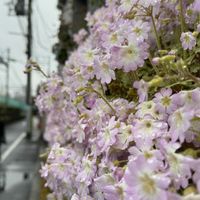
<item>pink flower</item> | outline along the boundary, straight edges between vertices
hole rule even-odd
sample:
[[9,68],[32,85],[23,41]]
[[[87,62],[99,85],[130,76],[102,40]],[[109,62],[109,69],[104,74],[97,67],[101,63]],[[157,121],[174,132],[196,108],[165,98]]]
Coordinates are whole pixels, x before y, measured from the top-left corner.
[[135,159],[133,159],[128,162],[128,166],[125,172],[124,178],[125,186],[125,200],[167,200],[167,193],[166,189],[168,188],[170,181],[171,180],[164,175],[156,172],[157,168],[158,167],[153,164],[155,163],[149,164],[143,156],[139,156]]
[[136,115],[138,118],[142,118],[146,115],[149,115],[154,116],[155,107],[155,103],[152,101],[145,101],[141,103],[137,106],[137,110]]
[[105,199],[108,200],[112,199],[113,200],[123,200],[123,189],[121,185],[117,183],[115,179],[114,179],[112,174],[105,174],[95,179],[95,183],[99,191],[103,192]]
[[172,183],[176,189],[179,189],[181,187],[185,188],[187,187],[189,183],[188,182],[189,180],[192,176],[191,170],[193,169],[196,163],[196,162],[193,158],[176,153],[176,149],[177,151],[180,147],[180,144],[178,143],[167,143],[166,141],[162,141],[161,146],[161,148],[163,152],[167,162],[166,163],[168,166],[169,168],[168,173],[170,178],[171,176]]
[[111,52],[110,62],[112,67],[115,68],[121,69],[121,68],[126,72],[135,71],[138,67],[142,67],[144,64],[144,60],[147,59],[148,55],[147,51],[148,47],[147,43],[135,40],[136,36],[133,34],[129,36],[127,45],[119,46],[112,46],[110,54]]
[[125,199],[123,197],[123,188],[117,185],[108,185],[110,186],[105,186],[102,191],[103,191],[104,195],[105,195],[105,199],[108,200],[112,200],[110,199],[115,200],[121,200]]
[[168,122],[170,126],[169,132],[171,135],[172,141],[176,142],[179,138],[180,142],[183,142],[185,139],[185,132],[190,128],[191,122],[190,122],[193,117],[193,111],[187,111],[183,109],[185,108],[180,108],[170,115],[169,118]]
[[195,111],[199,109],[200,103],[200,92],[199,88],[195,88],[197,89],[186,91],[182,91],[177,94],[173,95],[172,98],[174,103],[180,106],[183,106],[185,109],[190,110],[195,110]]
[[121,5],[119,7],[120,12],[125,13],[129,12],[133,6],[133,4],[134,6],[133,1],[129,0],[122,0],[120,1]]
[[125,99],[121,98],[116,98],[118,99],[114,99],[112,102],[112,104],[115,110],[116,110],[116,114],[119,120],[124,122],[128,117],[131,111],[134,107],[134,103],[132,102],[130,102]]
[[74,194],[71,199],[72,200],[81,200],[77,194]]
[[148,97],[148,83],[146,83],[143,79],[139,81],[135,81],[133,85],[133,87],[137,89],[137,93],[139,97],[139,103],[146,101],[147,101]]
[[153,140],[160,137],[167,132],[167,125],[166,123],[151,119],[148,115],[148,119],[147,116],[145,119],[137,120],[134,123],[133,132],[134,132],[133,136],[136,143],[136,146],[140,149],[146,149],[150,150],[153,145]]
[[112,145],[115,144],[116,140],[116,136],[119,131],[116,125],[117,125],[117,123],[119,122],[115,121],[115,117],[112,117],[109,121],[106,127],[105,125],[105,128],[101,128],[103,129],[98,133],[97,138],[97,143],[101,149],[101,152],[107,152]]
[[87,31],[84,29],[80,29],[78,33],[73,36],[74,41],[79,45],[81,44],[87,35]]
[[181,36],[180,41],[181,39],[183,49],[186,50],[188,49],[191,50],[196,46],[196,39],[192,34],[191,32],[184,32],[186,33],[182,33]]
[[130,28],[130,32],[131,31],[137,36],[137,40],[143,41],[148,39],[148,37],[150,29],[150,24],[148,22],[144,22],[141,20],[135,20],[131,21],[132,25],[131,23],[132,27]]
[[[139,4],[147,8],[150,6],[155,6],[161,2],[161,0],[139,0]],[[133,0],[136,1],[138,0]]]
[[117,134],[116,139],[116,141],[115,148],[120,149],[126,149],[128,147],[129,143],[130,142],[134,140],[133,133],[133,126],[131,125],[127,125],[123,123],[122,123],[119,129],[119,134]]
[[115,6],[118,1],[119,0],[106,0],[106,5],[109,6]]
[[153,150],[155,149],[150,150],[147,148],[145,148],[141,150],[134,146],[130,147],[128,151],[129,151],[130,155],[128,159],[130,160],[133,159],[137,158],[138,156],[142,156],[146,158],[148,163],[153,163],[158,166],[159,171],[164,169],[164,165],[163,160],[164,162],[164,157],[161,151],[157,149]]
[[195,0],[192,5],[192,9],[197,12],[200,12],[200,1],[199,0]]
[[92,198],[88,195],[81,196],[76,194],[72,194],[74,195],[71,197],[71,200],[93,200],[93,198]]
[[81,121],[79,121],[74,127],[72,131],[72,133],[76,139],[77,142],[82,143],[85,139],[86,135],[85,137],[85,132],[86,124],[81,123]]
[[76,178],[77,181],[82,182],[87,185],[90,185],[95,175],[97,167],[96,169],[96,160],[89,160],[89,158],[87,157],[83,157],[80,170]]
[[100,80],[102,84],[105,83],[109,83],[113,80],[115,80],[115,74],[114,70],[111,69],[105,58],[100,58],[95,60],[95,74],[98,80]]
[[171,113],[171,112],[175,110],[177,106],[176,105],[172,100],[171,95],[172,95],[172,91],[169,87],[169,89],[162,88],[164,89],[161,89],[160,93],[156,93],[155,96],[156,97],[152,100],[155,102],[156,106],[157,109],[161,112]]
[[108,31],[110,32],[103,32],[101,35],[102,44],[101,44],[103,48],[106,48],[109,53],[110,49],[111,48],[113,48],[111,47],[115,45],[119,45],[123,42],[124,38],[122,34],[118,29],[116,31],[115,29],[117,28],[110,28],[112,29]]

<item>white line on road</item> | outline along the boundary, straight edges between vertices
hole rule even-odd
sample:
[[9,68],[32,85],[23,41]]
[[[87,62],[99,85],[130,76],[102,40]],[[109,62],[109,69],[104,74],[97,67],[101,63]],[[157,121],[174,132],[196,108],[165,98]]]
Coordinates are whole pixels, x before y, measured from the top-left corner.
[[22,133],[21,134],[10,146],[2,155],[1,160],[2,164],[12,152],[21,142],[26,136],[26,133],[24,132]]

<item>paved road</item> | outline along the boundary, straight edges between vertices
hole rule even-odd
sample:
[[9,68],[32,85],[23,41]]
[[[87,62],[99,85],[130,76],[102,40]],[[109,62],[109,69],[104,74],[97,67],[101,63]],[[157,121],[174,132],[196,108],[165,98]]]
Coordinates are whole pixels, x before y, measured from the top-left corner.
[[[32,188],[33,182],[34,177],[38,176],[38,163],[39,163],[38,159],[39,147],[38,135],[35,130],[33,140],[29,141],[22,135],[25,130],[25,121],[21,121],[6,127],[6,136],[7,144],[2,146],[4,161],[2,164],[3,170],[1,170],[0,175],[4,172],[6,175],[6,181],[5,190],[2,192],[0,192],[0,200],[29,200]],[[9,149],[12,145],[14,148],[10,153]],[[20,136],[21,140],[16,143]],[[2,178],[0,176],[0,183]],[[37,198],[34,200],[38,200]]]
[[22,120],[22,121],[11,124],[6,126],[5,129],[6,144],[3,144],[2,147],[2,152],[6,152],[5,151],[17,138],[21,133],[25,132],[26,128],[26,125],[25,120]]

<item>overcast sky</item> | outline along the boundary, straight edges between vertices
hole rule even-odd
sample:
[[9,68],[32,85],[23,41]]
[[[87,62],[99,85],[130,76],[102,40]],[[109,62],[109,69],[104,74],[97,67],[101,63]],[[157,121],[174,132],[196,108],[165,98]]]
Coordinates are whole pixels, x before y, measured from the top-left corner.
[[[16,59],[16,62],[10,62],[10,94],[13,95],[16,93],[22,93],[25,91],[21,88],[26,85],[26,76],[23,72],[24,66],[26,62],[26,40],[23,34],[26,34],[27,26],[26,17],[16,17],[13,12],[9,17],[9,10],[6,4],[11,1],[16,2],[16,0],[0,0],[0,56],[6,58],[7,50],[9,48],[11,52],[10,55],[11,58]],[[33,59],[37,60],[41,64],[44,66],[44,71],[49,72],[47,71],[52,70],[56,71],[57,64],[55,60],[55,56],[51,52],[52,45],[56,43],[57,39],[57,34],[59,23],[59,12],[56,7],[57,3],[57,0],[33,0],[33,30],[34,34],[33,53]],[[6,75],[6,71],[4,65],[0,64],[0,95],[5,92]],[[33,93],[35,93],[36,88],[39,83],[44,79],[41,75],[34,71],[32,82],[33,89]]]

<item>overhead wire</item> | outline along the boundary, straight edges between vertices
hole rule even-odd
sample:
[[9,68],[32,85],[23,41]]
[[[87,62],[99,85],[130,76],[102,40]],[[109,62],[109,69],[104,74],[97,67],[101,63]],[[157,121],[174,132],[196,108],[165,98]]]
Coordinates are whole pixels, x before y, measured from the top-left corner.
[[49,26],[45,19],[39,6],[39,5],[38,1],[35,2],[35,6],[36,14],[37,12],[40,19],[41,23],[42,21],[43,26],[42,26],[44,31],[46,35],[50,38],[52,36],[48,33],[51,32],[52,32],[52,30]]
[[39,33],[39,29],[37,24],[35,24],[34,28],[36,35],[36,39],[37,43],[43,50],[48,51],[49,51],[49,48],[43,44]]
[[[37,23],[36,22],[34,27],[36,30],[36,40],[38,44],[41,48],[45,50],[49,50],[49,48],[48,48],[44,45],[42,44],[42,40],[41,40],[39,32]],[[26,36],[26,31],[25,33],[24,27],[19,17],[17,17],[18,24],[22,34],[25,36]],[[43,18],[42,17],[42,13],[41,15],[39,6],[37,6],[38,13],[40,13],[40,17],[41,17],[43,22],[45,23]]]
[[[21,84],[19,85],[24,85],[23,81],[22,80],[17,72],[14,67],[10,68],[12,67],[9,68],[13,70],[10,70],[11,73],[10,74],[16,78],[18,81],[16,82]],[[23,24],[20,17],[18,15],[17,17],[17,22],[22,34],[24,35],[22,36],[26,36],[27,35]],[[14,62],[19,62],[19,60],[14,59],[13,58]]]
[[[42,49],[46,51],[49,51],[50,50],[49,47],[48,47],[43,43],[43,39],[41,37],[42,33],[41,35],[39,24],[38,22],[38,18],[39,16],[40,20],[43,24],[42,28],[41,28],[43,31],[45,35],[47,35],[48,39],[50,37],[49,34],[47,34],[46,29],[48,29],[47,25],[44,19],[38,4],[36,0],[34,4],[35,6],[33,8],[36,14],[37,12],[38,14],[39,15],[35,16],[35,19],[32,19],[37,23],[32,22],[34,23],[34,28],[33,30],[35,34],[33,34],[33,37],[35,37],[36,42],[38,46]],[[45,38],[46,40],[46,37]]]
[[20,28],[21,32],[24,36],[26,36],[26,32],[25,31],[22,23],[20,17],[17,17],[17,21]]
[[[34,27],[33,31],[34,31],[33,37],[36,42],[35,46],[36,45],[47,53],[50,54],[51,52],[51,46],[48,44],[50,43],[45,41],[52,39],[50,38],[54,37],[50,35],[53,31],[49,26],[40,7],[39,1],[36,0],[34,3],[33,10],[34,8],[34,13],[37,13],[34,16]],[[37,56],[37,52],[35,52],[36,54]]]
[[12,67],[13,73],[11,74],[15,76],[15,78],[17,78],[20,83],[20,85],[24,85],[23,81],[22,80],[14,67]]

